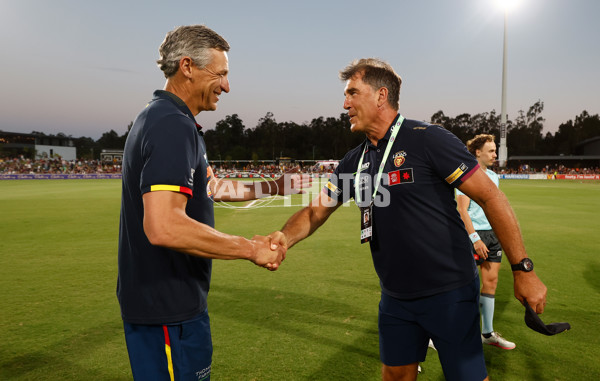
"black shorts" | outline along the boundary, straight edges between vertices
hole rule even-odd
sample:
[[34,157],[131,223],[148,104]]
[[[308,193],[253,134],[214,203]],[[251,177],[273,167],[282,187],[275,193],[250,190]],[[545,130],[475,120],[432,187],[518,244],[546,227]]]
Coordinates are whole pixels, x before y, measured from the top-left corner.
[[[477,232],[483,242],[487,247],[489,251],[488,254],[488,258],[484,260],[486,261],[500,263],[502,259],[502,248],[493,230],[478,230]],[[473,247],[473,253],[478,266],[485,261],[482,259],[478,259],[479,256]]]

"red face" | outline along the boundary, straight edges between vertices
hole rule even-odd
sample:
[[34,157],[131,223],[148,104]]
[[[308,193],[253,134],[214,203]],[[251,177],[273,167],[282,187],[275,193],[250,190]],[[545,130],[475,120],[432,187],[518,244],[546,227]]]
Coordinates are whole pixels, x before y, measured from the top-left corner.
[[355,75],[347,81],[344,92],[345,98],[343,106],[349,113],[351,125],[352,132],[366,132],[369,125],[375,120],[377,113],[377,103],[379,94],[369,85],[362,81],[362,74],[360,73]]

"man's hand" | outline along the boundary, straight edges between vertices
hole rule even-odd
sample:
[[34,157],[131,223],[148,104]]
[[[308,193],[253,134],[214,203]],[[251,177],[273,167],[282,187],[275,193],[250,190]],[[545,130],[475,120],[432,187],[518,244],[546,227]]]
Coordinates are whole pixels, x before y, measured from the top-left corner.
[[[283,255],[281,261],[282,261],[286,258],[287,248],[288,250],[287,241],[287,237],[280,231],[275,231],[267,236],[271,243],[271,250],[276,251],[274,250],[279,250],[283,249]],[[273,264],[269,263],[265,267],[272,271],[276,270],[278,268],[276,267],[272,270]]]
[[[280,231],[275,231],[267,236],[271,241],[272,247],[276,246],[280,246],[284,248],[287,253],[288,246],[287,241],[287,237]],[[285,255],[284,253],[284,257],[285,259]]]
[[486,259],[488,258],[489,249],[487,247],[484,242],[480,239],[473,244],[473,246],[476,252],[481,258]]
[[546,297],[547,289],[546,287],[537,276],[534,271],[531,272],[513,271],[514,279],[514,293],[516,298],[524,305],[524,298],[537,314],[542,314],[546,303]]
[[249,259],[258,266],[264,267],[271,271],[275,271],[285,258],[285,254],[287,250],[284,246],[273,243],[271,238],[257,235],[253,237],[251,241],[254,247],[254,251],[252,257]]
[[311,175],[299,173],[299,168],[297,167],[291,169],[287,171],[280,177],[275,180],[278,195],[286,195],[293,194],[304,193],[306,192],[302,189],[311,187],[312,183],[312,178],[309,176]]

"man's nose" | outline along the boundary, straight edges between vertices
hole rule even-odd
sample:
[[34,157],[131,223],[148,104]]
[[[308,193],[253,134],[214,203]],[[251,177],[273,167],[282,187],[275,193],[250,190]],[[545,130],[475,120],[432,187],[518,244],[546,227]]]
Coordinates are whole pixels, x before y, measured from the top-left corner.
[[223,76],[220,83],[222,91],[229,93],[230,89],[230,85],[229,80],[227,76]]
[[343,107],[344,109],[349,110],[350,107],[350,103],[347,98],[344,100]]

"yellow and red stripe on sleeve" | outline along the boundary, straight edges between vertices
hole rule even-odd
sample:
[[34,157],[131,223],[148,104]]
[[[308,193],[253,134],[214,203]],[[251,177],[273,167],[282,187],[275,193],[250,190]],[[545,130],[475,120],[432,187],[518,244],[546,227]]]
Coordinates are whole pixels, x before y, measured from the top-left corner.
[[156,191],[170,191],[182,193],[186,194],[191,197],[193,196],[192,190],[189,188],[180,186],[170,185],[160,184],[156,184],[158,185],[151,185],[150,190],[151,192]]

